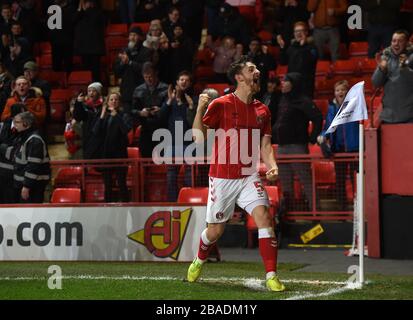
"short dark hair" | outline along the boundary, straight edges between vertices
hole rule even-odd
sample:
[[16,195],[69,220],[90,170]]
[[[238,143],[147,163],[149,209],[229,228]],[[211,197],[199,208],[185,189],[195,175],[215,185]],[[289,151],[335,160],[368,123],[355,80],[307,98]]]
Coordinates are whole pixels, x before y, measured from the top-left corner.
[[393,33],[393,35],[396,34],[401,34],[405,36],[408,41],[410,37],[410,33],[407,30],[403,29],[399,29],[397,30]]
[[154,67],[153,63],[148,61],[149,62],[145,62],[142,67],[142,72],[143,76],[145,74],[152,73],[157,74],[157,70],[155,66]]
[[249,56],[245,55],[243,55],[236,61],[231,64],[227,72],[227,76],[230,81],[235,85],[237,84],[235,77],[236,75],[241,73],[241,71],[245,66],[248,63],[246,62],[251,62],[251,58]]
[[188,76],[192,84],[192,75],[189,71],[183,70],[185,71],[181,71],[177,76],[176,80],[180,80],[178,79],[182,76]]

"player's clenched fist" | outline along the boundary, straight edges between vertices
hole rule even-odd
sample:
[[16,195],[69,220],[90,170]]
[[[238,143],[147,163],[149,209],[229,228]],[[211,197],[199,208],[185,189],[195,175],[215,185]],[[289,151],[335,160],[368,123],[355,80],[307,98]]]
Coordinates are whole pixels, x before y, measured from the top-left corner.
[[272,168],[266,172],[266,177],[269,181],[273,181],[277,180],[278,176],[278,167],[274,167]]

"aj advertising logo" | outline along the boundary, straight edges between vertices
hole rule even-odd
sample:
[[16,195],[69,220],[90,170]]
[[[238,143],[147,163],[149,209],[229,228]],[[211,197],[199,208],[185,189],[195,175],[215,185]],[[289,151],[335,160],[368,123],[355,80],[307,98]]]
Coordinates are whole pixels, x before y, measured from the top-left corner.
[[152,214],[147,220],[144,226],[144,228],[128,235],[128,238],[146,247],[150,253],[159,258],[171,258],[177,261],[180,251],[189,223],[192,212],[192,209],[187,209],[183,211],[176,210],[170,211],[159,211]]

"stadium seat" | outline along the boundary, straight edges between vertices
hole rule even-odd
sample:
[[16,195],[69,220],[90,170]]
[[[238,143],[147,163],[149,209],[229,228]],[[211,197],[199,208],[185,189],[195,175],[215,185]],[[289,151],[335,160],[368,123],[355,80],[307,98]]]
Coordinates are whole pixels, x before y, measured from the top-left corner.
[[52,56],[49,52],[48,54],[44,54],[39,56],[37,63],[38,63],[40,71],[47,70],[52,70]]
[[334,166],[334,162],[330,161],[318,161],[320,162],[315,162],[313,163],[315,172],[315,183],[318,184],[335,184],[336,179]]
[[108,24],[105,31],[106,36],[127,36],[128,32],[128,29],[127,24]]
[[336,75],[356,75],[359,70],[358,68],[358,64],[353,60],[337,60],[333,65],[332,69],[335,76]]
[[102,183],[87,183],[85,189],[85,202],[88,203],[93,203],[104,202],[104,184]]
[[210,49],[206,48],[197,51],[194,59],[195,65],[204,65],[211,66],[213,62],[213,53]]
[[57,123],[61,123],[65,121],[65,115],[69,108],[69,104],[71,96],[71,91],[67,89],[55,89],[51,91],[50,102],[50,115],[53,122]]
[[375,71],[377,67],[377,63],[375,59],[361,58],[352,58],[352,60],[355,60],[358,65],[359,68],[361,73],[364,75],[371,75]]
[[316,66],[316,75],[317,77],[322,76],[329,76],[331,73],[331,63],[330,61],[318,60]]
[[277,61],[279,61],[280,57],[280,47],[276,46],[269,45],[267,46],[268,48],[268,53]]
[[81,190],[78,188],[58,188],[53,191],[50,203],[80,203],[81,201]]
[[179,193],[177,202],[180,203],[189,203],[204,204],[206,205],[208,201],[208,187],[193,188],[189,187],[185,187],[181,188]]
[[117,54],[121,49],[126,47],[128,43],[128,38],[123,36],[110,36],[112,37],[107,37],[105,41],[106,49],[107,53],[111,53],[114,52]]
[[138,147],[129,147],[127,148],[128,154],[128,158],[140,158],[140,152]]
[[129,29],[133,27],[140,27],[145,34],[149,31],[150,25],[150,23],[148,22],[142,22],[138,23],[132,23]]
[[310,143],[308,144],[309,154],[314,156],[318,156],[322,157],[322,152],[320,146],[318,144],[314,144],[314,145]]
[[197,81],[201,80],[205,81],[209,81],[213,79],[215,76],[212,66],[197,66],[194,73],[194,76]]
[[352,57],[367,57],[368,55],[368,42],[351,42],[349,48],[349,56]]
[[91,71],[75,71],[71,72],[68,78],[68,88],[73,91],[71,92],[78,93],[77,91],[82,90],[86,90],[88,85],[92,82],[92,75]]
[[262,30],[260,31],[259,31],[257,35],[258,35],[258,36],[261,40],[263,42],[270,42],[272,39],[273,35],[274,34],[266,30]]
[[58,72],[51,70],[41,70],[39,74],[39,78],[48,81],[52,88],[53,89],[63,89],[67,87],[67,76],[66,72]]
[[73,166],[75,167],[67,167],[59,169],[56,176],[54,180],[54,186],[57,187],[64,187],[68,188],[72,187],[76,188],[81,186],[82,177],[83,173],[83,168],[78,166]]
[[276,71],[276,76],[280,78],[282,78],[287,74],[288,66],[286,65],[278,65]]
[[313,101],[314,103],[321,112],[323,114],[323,118],[325,118],[327,114],[329,103],[330,102],[326,99],[314,99]]

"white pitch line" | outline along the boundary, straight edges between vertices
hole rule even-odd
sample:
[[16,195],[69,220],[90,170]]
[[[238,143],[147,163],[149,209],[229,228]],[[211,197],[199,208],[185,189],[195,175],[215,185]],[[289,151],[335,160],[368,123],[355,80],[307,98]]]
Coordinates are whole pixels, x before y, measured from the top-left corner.
[[[84,280],[123,280],[142,281],[146,280],[157,281],[180,281],[184,278],[173,277],[169,276],[160,277],[146,276],[131,276],[127,275],[115,276],[95,275],[97,276],[89,275],[71,275],[67,276],[62,276],[61,279]],[[220,277],[215,278],[201,278],[199,282],[239,282],[248,283],[255,287],[259,283],[261,284],[265,281],[257,278]],[[348,282],[330,281],[311,280],[301,279],[282,279],[282,282],[289,283],[301,283],[315,285],[346,285]],[[22,281],[45,280],[49,277],[0,277],[0,281]]]
[[[287,300],[301,300],[305,299],[329,296],[358,288],[357,284],[353,284],[345,282],[298,279],[282,279],[282,282],[287,283],[298,283],[316,285],[346,285],[343,287],[335,288],[319,293],[300,293],[286,299]],[[89,275],[73,275],[69,276],[62,276],[61,279],[82,280],[118,280],[141,281],[147,280],[154,281],[182,281],[182,278],[166,276],[162,277],[144,276],[131,276],[127,275],[115,276],[109,276],[99,275],[95,276]],[[200,282],[230,282],[241,283],[248,288],[257,291],[266,291],[264,280],[256,278],[236,278],[221,277],[217,278],[206,278],[200,279]],[[39,280],[46,281],[48,277],[0,277],[0,281],[28,281]]]

